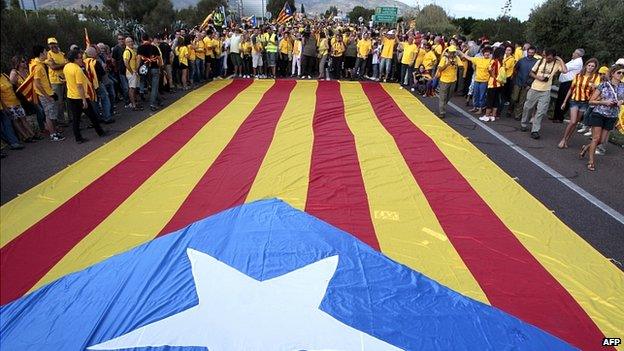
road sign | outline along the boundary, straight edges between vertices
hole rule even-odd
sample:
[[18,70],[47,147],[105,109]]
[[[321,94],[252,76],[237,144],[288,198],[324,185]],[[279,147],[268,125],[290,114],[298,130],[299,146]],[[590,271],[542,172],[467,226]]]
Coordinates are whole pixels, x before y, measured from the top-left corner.
[[378,15],[392,15],[396,16],[398,13],[398,7],[377,7],[375,10],[375,14]]
[[373,17],[373,21],[376,23],[396,23],[397,21],[398,7],[377,7],[375,10],[375,14]]
[[395,15],[377,14],[373,16],[373,19],[374,23],[396,23],[397,21],[397,16]]

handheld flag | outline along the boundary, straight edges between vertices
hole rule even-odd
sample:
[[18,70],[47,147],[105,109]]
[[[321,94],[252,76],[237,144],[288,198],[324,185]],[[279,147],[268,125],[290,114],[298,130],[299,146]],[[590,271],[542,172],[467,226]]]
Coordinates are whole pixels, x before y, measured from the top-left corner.
[[34,76],[31,74],[29,74],[20,86],[16,89],[16,93],[21,95],[25,98],[32,103],[38,103],[38,97],[34,89]]
[[85,35],[85,49],[90,47],[91,45],[90,39],[88,33],[86,26],[84,29]]
[[294,11],[288,3],[289,2],[285,2],[284,5],[277,18],[277,24],[282,24],[287,22],[293,18]]
[[214,15],[215,11],[212,11],[211,13],[207,15],[207,16],[204,20],[200,26],[200,30],[203,30],[207,28]]

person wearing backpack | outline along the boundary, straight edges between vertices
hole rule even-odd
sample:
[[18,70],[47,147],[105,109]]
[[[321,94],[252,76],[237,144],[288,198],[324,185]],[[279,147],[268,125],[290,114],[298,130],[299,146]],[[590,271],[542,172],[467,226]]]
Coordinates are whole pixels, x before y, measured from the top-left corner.
[[494,50],[493,56],[488,69],[489,74],[488,85],[486,93],[486,108],[485,115],[478,119],[485,122],[490,122],[495,121],[498,107],[499,101],[503,92],[503,87],[507,80],[507,76],[503,62],[505,51],[504,47],[499,47]]

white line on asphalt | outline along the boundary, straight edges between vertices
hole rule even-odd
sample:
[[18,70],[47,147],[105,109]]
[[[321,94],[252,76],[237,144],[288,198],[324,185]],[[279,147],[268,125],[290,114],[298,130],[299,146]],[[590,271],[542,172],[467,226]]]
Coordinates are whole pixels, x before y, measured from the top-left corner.
[[482,122],[459,107],[452,102],[448,102],[450,106],[492,135],[511,148],[553,177],[597,207],[612,217],[617,221],[624,224],[624,215],[612,208],[589,193],[571,181],[555,170],[536,158],[526,151],[505,137]]

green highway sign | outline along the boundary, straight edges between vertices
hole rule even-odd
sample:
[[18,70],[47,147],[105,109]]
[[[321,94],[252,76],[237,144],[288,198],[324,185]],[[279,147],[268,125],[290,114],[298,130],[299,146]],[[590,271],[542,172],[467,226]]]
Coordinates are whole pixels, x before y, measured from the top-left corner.
[[398,13],[398,7],[377,7],[375,10],[375,14],[378,15],[392,15],[396,16]]
[[378,14],[373,16],[373,22],[376,23],[396,23],[397,21],[397,16],[395,15],[388,15],[382,14],[384,15]]
[[377,7],[375,10],[375,14],[373,17],[373,23],[396,23],[397,21],[398,7]]

